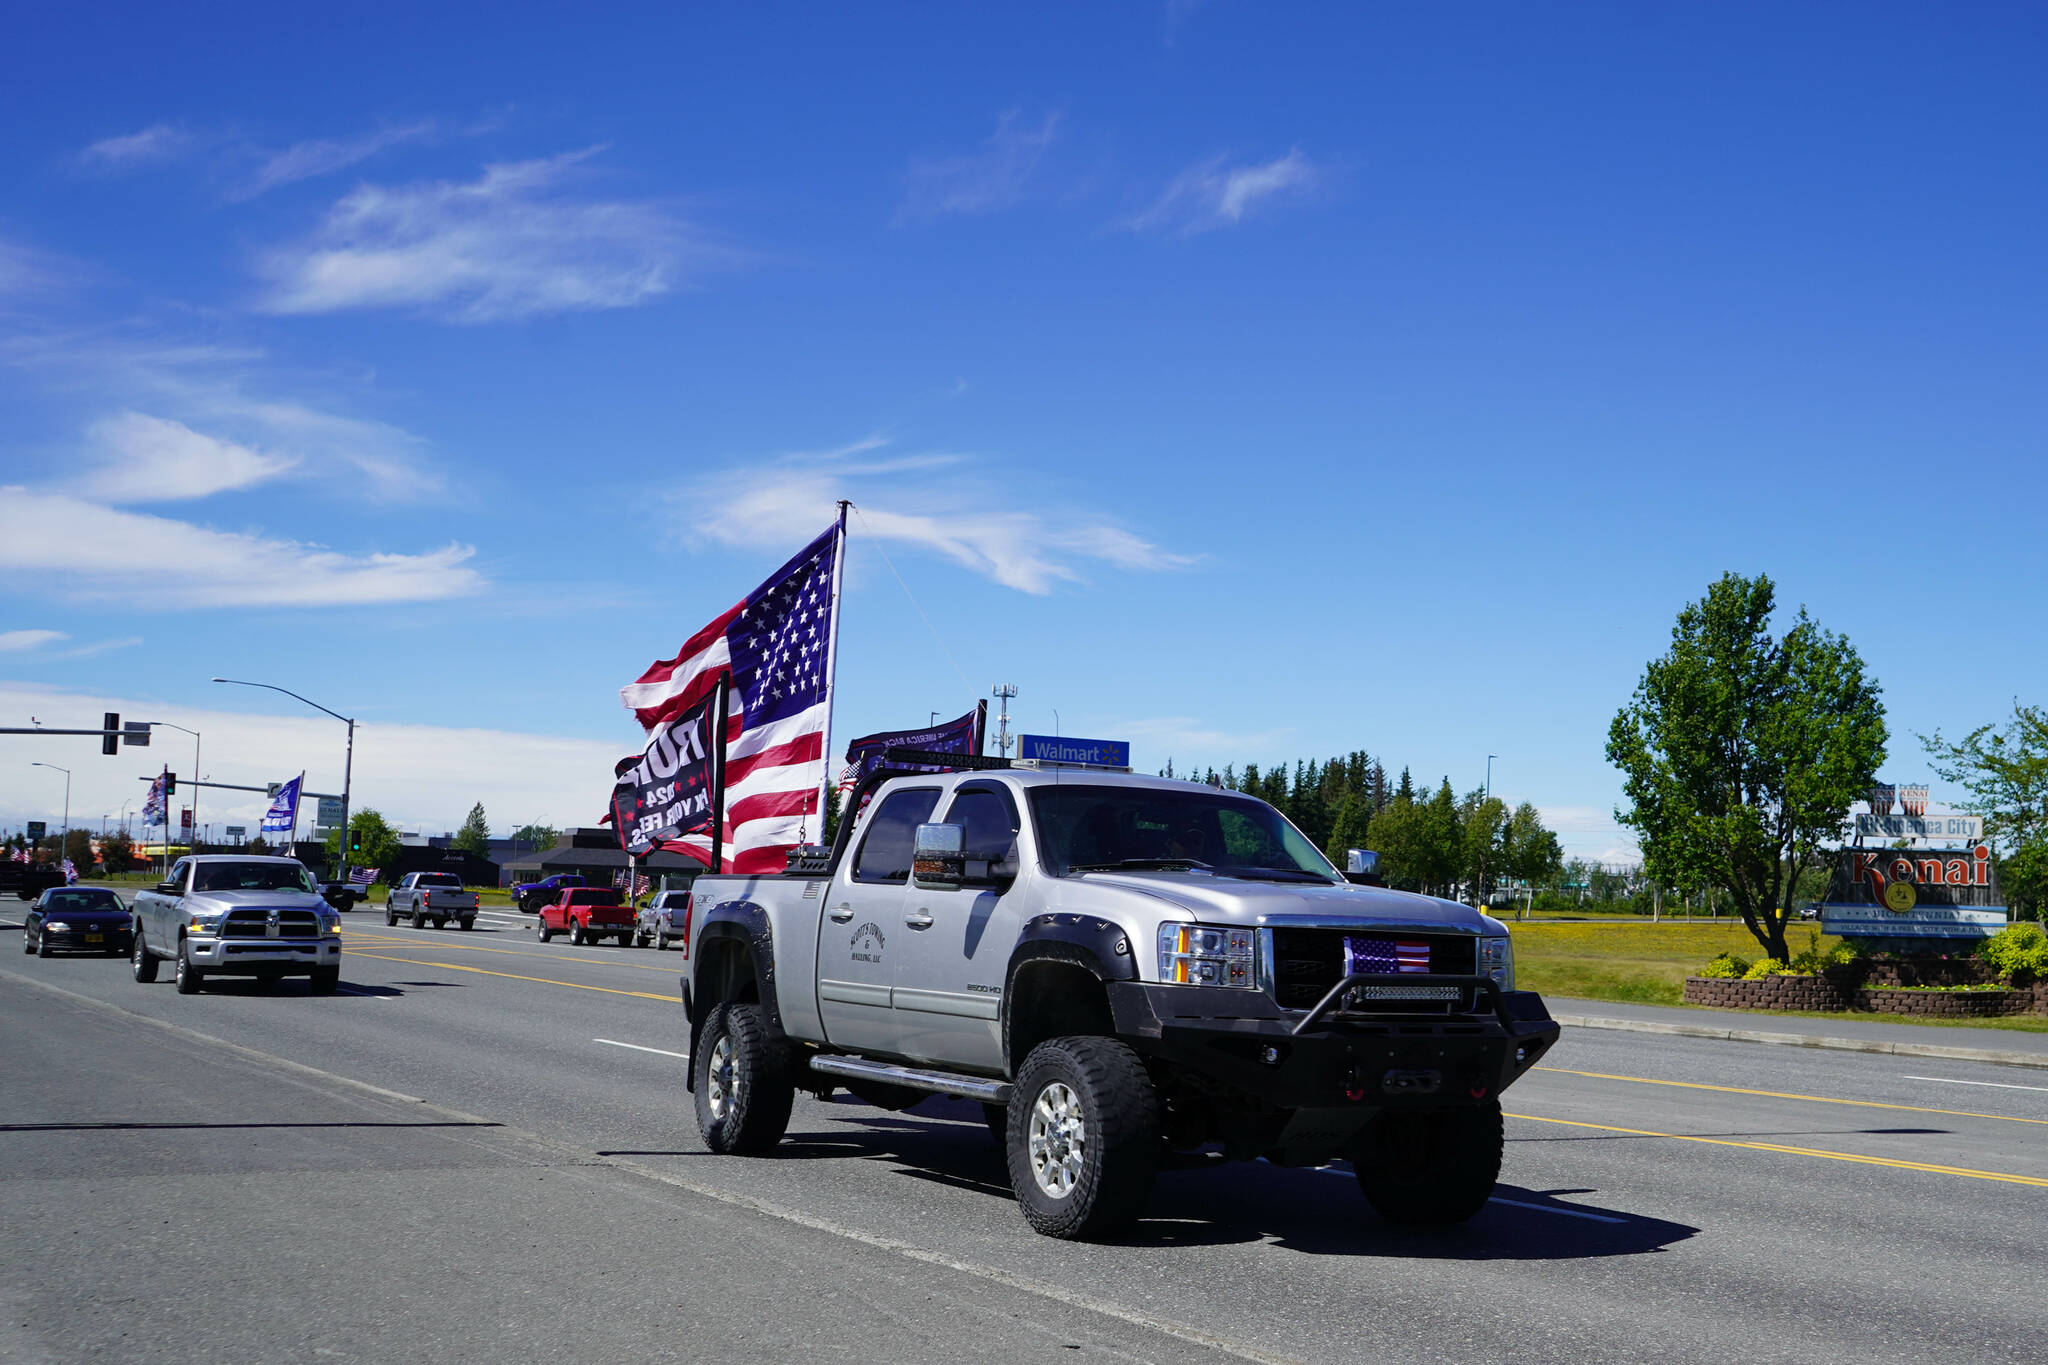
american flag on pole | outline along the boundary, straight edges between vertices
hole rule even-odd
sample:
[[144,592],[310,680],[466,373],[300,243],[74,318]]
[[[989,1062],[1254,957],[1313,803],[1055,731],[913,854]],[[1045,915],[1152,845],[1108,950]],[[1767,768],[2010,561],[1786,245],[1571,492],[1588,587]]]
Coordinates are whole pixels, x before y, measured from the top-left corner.
[[366,887],[374,883],[381,870],[377,868],[356,867],[350,870],[348,877],[349,885]]
[[[623,703],[648,731],[681,715],[709,694],[721,674],[730,678],[724,799],[723,871],[741,873],[781,871],[789,848],[822,831],[819,806],[827,768],[825,741],[829,722],[836,593],[844,539],[843,515],[839,523],[808,545],[746,597],[691,636],[674,658],[656,662],[620,693]],[[697,834],[664,846],[708,863],[709,835]]]

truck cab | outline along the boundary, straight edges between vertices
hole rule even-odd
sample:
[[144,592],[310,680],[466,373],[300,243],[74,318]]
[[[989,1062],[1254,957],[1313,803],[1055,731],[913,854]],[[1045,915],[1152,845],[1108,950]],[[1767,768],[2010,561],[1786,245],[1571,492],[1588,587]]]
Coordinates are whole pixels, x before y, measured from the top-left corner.
[[1492,1188],[1502,1151],[1498,1095],[1547,1049],[1559,1032],[1534,994],[1516,991],[1507,928],[1464,904],[1352,883],[1273,807],[1241,793],[1113,771],[1015,768],[982,759],[974,771],[889,775],[833,849],[801,853],[781,876],[698,878],[685,986],[700,1124],[714,1150],[747,1150],[775,1128],[775,1073],[818,1092],[841,1086],[884,1104],[935,1092],[982,1100],[1009,1148],[1013,1184],[1033,1226],[1054,1236],[1092,1235],[1134,1214],[1163,1144],[1302,1165],[1350,1155],[1372,1205],[1398,1222],[1454,1222],[1476,1211]]

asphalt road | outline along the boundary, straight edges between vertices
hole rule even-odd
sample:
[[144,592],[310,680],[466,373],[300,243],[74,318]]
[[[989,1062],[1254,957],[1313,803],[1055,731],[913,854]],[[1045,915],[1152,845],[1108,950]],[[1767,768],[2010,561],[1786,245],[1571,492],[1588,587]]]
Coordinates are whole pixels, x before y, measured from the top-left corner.
[[1348,1173],[1239,1165],[1167,1172],[1137,1230],[1116,1245],[1059,1244],[1026,1229],[976,1107],[936,1099],[902,1115],[800,1097],[787,1141],[768,1159],[704,1154],[681,1086],[687,1036],[676,994],[680,954],[535,942],[527,916],[487,910],[475,932],[389,929],[366,906],[350,916],[341,993],[222,980],[196,998],[133,982],[123,961],[13,956],[14,933],[0,935],[0,1226],[0,1359],[67,1360],[116,1351],[170,1359],[923,1359],[1713,1361],[2040,1360],[2048,1351],[2041,1256],[2048,1216],[2048,1083],[2034,1070],[1617,1033],[1569,1032],[1546,1066],[1510,1091],[1507,1162],[1496,1202],[1465,1228],[1427,1235],[1392,1230],[1369,1213]]

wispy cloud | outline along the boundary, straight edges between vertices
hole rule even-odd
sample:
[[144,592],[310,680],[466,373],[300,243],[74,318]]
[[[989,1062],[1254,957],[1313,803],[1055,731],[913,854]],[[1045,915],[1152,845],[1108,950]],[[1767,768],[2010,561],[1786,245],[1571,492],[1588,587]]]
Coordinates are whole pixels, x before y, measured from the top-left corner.
[[244,445],[201,433],[177,421],[130,411],[95,423],[90,435],[105,454],[99,465],[79,480],[80,489],[100,501],[122,503],[192,499],[263,483],[287,473],[299,462],[295,458],[263,454]]
[[863,531],[878,539],[928,550],[1005,586],[1040,595],[1059,584],[1084,581],[1081,565],[1088,562],[1131,571],[1173,569],[1194,562],[1109,522],[1064,518],[1055,524],[1027,511],[989,509],[986,477],[976,477],[968,458],[941,454],[881,456],[885,441],[874,437],[838,450],[753,461],[689,485],[676,496],[693,504],[709,498],[720,512],[692,534],[715,543],[753,547],[785,546],[809,536],[832,518],[837,499],[855,502]]
[[39,649],[45,645],[69,638],[64,632],[46,629],[25,629],[0,632],[0,652],[25,652]]
[[1027,124],[1017,109],[1001,114],[995,132],[974,152],[950,157],[914,159],[906,175],[907,189],[898,219],[921,219],[944,215],[985,213],[1008,208],[1020,203],[1042,157],[1055,138],[1059,122],[1058,113],[1049,113],[1035,125]]
[[546,159],[493,165],[472,183],[432,182],[396,187],[362,185],[336,203],[308,242],[270,252],[261,264],[270,287],[261,306],[274,313],[301,314],[377,308],[410,308],[451,322],[478,323],[549,313],[629,307],[668,291],[687,267],[706,265],[714,253],[688,237],[682,224],[654,203],[577,198],[578,166],[601,148]]
[[251,199],[274,188],[338,171],[359,163],[388,148],[432,135],[437,125],[427,120],[397,127],[383,128],[355,138],[304,140],[267,157],[247,181],[229,193],[231,199]]
[[[426,459],[426,442],[392,424],[350,416],[267,391],[281,384],[261,350],[218,345],[190,345],[102,333],[40,335],[24,333],[0,339],[0,361],[38,372],[115,412],[94,423],[88,461],[121,465],[126,460],[158,472],[182,455],[189,475],[179,486],[196,487],[211,477],[224,480],[220,488],[244,486],[258,475],[330,480],[352,492],[393,501],[435,496],[446,485]],[[209,472],[204,462],[214,454],[229,457],[229,467]]]
[[1266,163],[1232,166],[1226,157],[1215,157],[1187,169],[1174,179],[1149,206],[1124,220],[1120,225],[1134,232],[1167,231],[1185,235],[1236,225],[1252,212],[1277,201],[1304,196],[1318,185],[1324,173],[1297,149]]
[[107,170],[123,170],[151,162],[170,159],[182,153],[190,143],[189,134],[166,123],[159,123],[134,133],[111,137],[92,143],[81,151],[80,159],[88,165]]
[[328,548],[114,509],[92,500],[17,486],[0,489],[0,570],[33,576],[72,596],[176,607],[321,606],[437,600],[479,591],[486,580],[466,563],[475,551],[454,543],[426,553],[347,555]]

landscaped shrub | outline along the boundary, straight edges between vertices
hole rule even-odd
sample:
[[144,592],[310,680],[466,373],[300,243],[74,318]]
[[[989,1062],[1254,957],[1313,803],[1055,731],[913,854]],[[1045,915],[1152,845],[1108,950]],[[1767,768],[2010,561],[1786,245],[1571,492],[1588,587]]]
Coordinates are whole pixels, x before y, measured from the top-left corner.
[[1751,968],[1748,961],[1730,952],[1724,952],[1711,960],[1702,968],[1698,975],[1704,978],[1715,979],[1742,979]]
[[2014,924],[1983,942],[1978,952],[2000,972],[2017,981],[2048,976],[2048,935],[2038,923],[2023,922]]
[[1806,975],[1789,964],[1768,958],[1755,961],[1743,974],[1743,980],[1759,980],[1777,976]]

